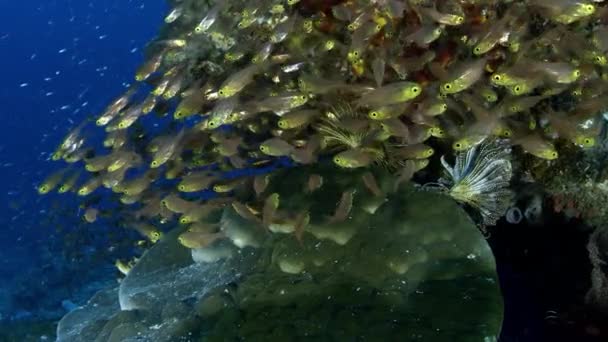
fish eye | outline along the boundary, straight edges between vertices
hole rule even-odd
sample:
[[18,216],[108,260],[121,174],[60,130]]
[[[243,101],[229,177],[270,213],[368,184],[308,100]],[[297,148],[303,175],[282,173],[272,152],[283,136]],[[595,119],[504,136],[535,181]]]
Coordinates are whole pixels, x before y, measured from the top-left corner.
[[481,48],[477,46],[477,47],[474,48],[474,52],[476,53],[480,53],[481,52]]
[[558,157],[558,153],[555,151],[551,153],[551,155],[553,158],[557,158]]
[[348,30],[353,31],[355,28],[354,24],[349,24],[347,27]]
[[186,218],[181,218],[180,221],[181,224],[185,224],[189,222],[188,221]]
[[285,122],[281,120],[281,121],[278,122],[278,126],[282,128],[285,128],[286,124]]
[[454,143],[454,147],[459,149],[460,148],[462,147],[462,144],[460,143]]
[[202,28],[199,26],[198,25],[195,29],[195,32],[198,33],[202,31]]
[[456,18],[456,22],[458,23],[462,23],[464,20],[464,18],[459,16],[459,17]]
[[267,147],[263,145],[258,148],[263,152],[265,152],[267,149]]
[[156,161],[152,161],[151,165],[154,166],[158,166],[158,162]]
[[453,86],[449,83],[447,83],[443,85],[443,88],[446,90],[450,90],[452,87]]
[[595,9],[594,5],[593,5],[587,4],[589,5],[585,5],[585,10],[588,12],[593,12]]
[[420,90],[420,88],[418,87],[413,87],[412,90],[413,93],[418,93]]
[[378,117],[378,112],[374,111],[372,111],[371,113],[370,111],[370,116],[374,118]]
[[502,77],[500,75],[496,74],[494,76],[493,74],[493,79],[496,81],[500,81]]
[[185,186],[183,185],[179,185],[178,188],[178,190],[183,191],[185,190]]

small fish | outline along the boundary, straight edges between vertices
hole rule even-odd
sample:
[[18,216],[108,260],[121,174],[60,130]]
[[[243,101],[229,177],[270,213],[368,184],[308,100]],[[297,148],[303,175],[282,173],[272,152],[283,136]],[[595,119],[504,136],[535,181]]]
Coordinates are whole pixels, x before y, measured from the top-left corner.
[[184,246],[191,249],[202,248],[207,247],[213,243],[217,240],[225,237],[225,234],[223,232],[215,233],[204,233],[189,231],[183,233],[178,236],[178,241]]
[[270,175],[266,174],[264,175],[258,175],[254,177],[253,186],[255,192],[257,196],[261,195],[267,188],[269,184],[270,180]]
[[371,109],[368,113],[368,118],[375,120],[385,120],[391,118],[395,118],[401,115],[405,110],[404,106],[399,104],[394,105],[383,106]]
[[78,193],[79,196],[86,196],[92,193],[93,192],[102,185],[102,179],[99,177],[93,177],[83,185],[79,188]]
[[276,212],[279,206],[279,193],[273,193],[266,198],[264,202],[262,218],[262,221],[265,226],[269,226],[276,214]]
[[366,149],[349,149],[335,155],[332,160],[337,165],[343,168],[357,168],[366,167],[370,165],[377,160],[377,154],[374,153]]
[[348,219],[353,206],[353,202],[354,196],[356,192],[355,190],[349,190],[344,192],[343,192],[339,201],[336,209],[333,215],[328,219],[328,223],[330,224],[342,222]]
[[278,157],[281,156],[287,156],[294,151],[294,147],[288,143],[281,139],[274,137],[276,138],[271,138],[261,143],[259,147],[259,150],[266,155]]
[[201,34],[207,32],[211,26],[215,23],[218,17],[220,12],[226,4],[225,2],[221,1],[214,6],[209,10],[205,16],[194,29],[194,33]]
[[80,172],[75,172],[66,179],[61,185],[58,189],[58,193],[65,193],[73,189],[75,186],[81,174]]
[[183,12],[182,7],[177,7],[170,11],[168,15],[164,18],[165,23],[172,23],[176,21],[182,14]]
[[99,210],[95,208],[88,208],[85,212],[83,218],[84,216],[85,221],[89,223],[94,223],[97,219],[98,213],[99,215]]
[[146,80],[154,73],[159,69],[162,63],[163,59],[165,55],[165,51],[164,50],[154,55],[150,58],[142,65],[137,69],[135,76],[135,81],[141,82]]
[[311,174],[308,179],[305,190],[307,193],[311,193],[319,189],[323,184],[323,177],[317,174]]
[[316,109],[306,109],[302,110],[297,110],[289,112],[283,115],[277,124],[281,129],[293,129],[298,128],[307,124],[311,122],[315,118],[321,115],[320,111]]
[[486,63],[485,58],[464,63],[458,66],[454,67],[453,71],[448,74],[448,78],[442,81],[440,88],[440,92],[443,94],[454,94],[460,92],[469,88],[479,80],[483,74]]
[[361,96],[361,98],[356,102],[357,106],[379,107],[406,102],[415,98],[423,91],[419,84],[412,82],[404,81],[402,82],[397,82],[385,85],[375,89]]
[[252,64],[242,69],[231,75],[223,82],[218,91],[218,97],[221,99],[229,98],[237,94],[245,88],[249,84],[253,81],[254,76],[259,73],[263,70],[263,65],[259,64]]
[[155,243],[159,241],[163,236],[162,232],[153,225],[141,222],[137,222],[128,225],[127,227],[135,230],[143,236],[147,238],[150,242]]
[[423,144],[412,144],[408,145],[393,145],[391,151],[391,155],[400,157],[408,159],[426,159],[430,157],[434,154],[433,148],[427,145]]
[[205,129],[215,129],[227,123],[228,123],[231,114],[234,113],[237,103],[236,97],[229,97],[231,98],[222,99],[217,102],[212,109],[209,115]]
[[254,212],[251,208],[246,205],[242,203],[237,201],[233,201],[231,204],[232,207],[237,214],[243,218],[249,221],[254,222],[261,224],[262,222],[257,216],[258,213]]
[[559,155],[553,144],[545,140],[537,134],[533,134],[520,138],[514,139],[513,143],[516,144],[521,145],[524,150],[529,153],[539,158],[547,160],[552,160],[557,159]]
[[190,116],[199,112],[205,103],[206,101],[204,94],[194,91],[189,95],[181,100],[178,105],[173,115],[174,119],[181,119]]
[[417,30],[404,38],[405,42],[412,42],[421,47],[426,47],[430,44],[435,41],[441,36],[444,31],[444,26],[442,25],[427,24],[422,26]]
[[163,198],[161,201],[161,207],[164,207],[168,209],[172,212],[182,214],[187,212],[197,207],[197,202],[185,200],[175,193],[171,193]]
[[158,150],[154,154],[153,160],[150,165],[151,168],[157,168],[161,166],[171,159],[177,150],[178,146],[181,142],[182,138],[184,137],[185,131],[182,129],[176,136],[169,137],[165,140],[158,146]]
[[442,13],[438,11],[434,8],[424,7],[417,7],[418,11],[428,17],[440,24],[451,26],[457,26],[463,24],[465,20],[463,16],[456,14],[446,13]]
[[67,171],[67,169],[62,169],[58,171],[57,171],[49,176],[43,181],[41,185],[38,186],[37,190],[39,194],[43,195],[48,193],[57,187],[64,177]]
[[363,174],[362,177],[363,182],[367,189],[375,196],[379,197],[383,196],[383,192],[382,191],[378,185],[376,179],[372,173],[368,171]]

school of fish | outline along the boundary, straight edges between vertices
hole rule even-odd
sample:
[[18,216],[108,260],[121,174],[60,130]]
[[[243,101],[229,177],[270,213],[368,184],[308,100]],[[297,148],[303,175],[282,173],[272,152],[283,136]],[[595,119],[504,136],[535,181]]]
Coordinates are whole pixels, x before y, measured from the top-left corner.
[[[487,141],[500,140],[516,152],[547,162],[559,158],[560,145],[593,148],[608,105],[608,5],[602,0],[442,0],[298,0],[219,1],[175,0],[159,37],[148,46],[148,58],[136,71],[133,84],[101,113],[70,130],[51,158],[65,165],[41,183],[38,190],[41,195],[54,191],[87,196],[103,188],[110,189],[122,208],[130,213],[130,227],[154,243],[163,236],[155,222],[174,222],[191,226],[178,240],[187,248],[203,248],[228,236],[219,226],[203,222],[211,213],[231,206],[239,215],[270,228],[294,232],[300,239],[309,218],[307,213],[282,213],[279,194],[266,191],[272,175],[254,172],[284,159],[297,166],[328,162],[343,170],[380,166],[408,181],[416,171],[426,168],[439,153],[464,153]],[[345,191],[330,222],[346,219],[355,191]],[[307,192],[324,186],[321,175],[310,175]],[[380,193],[370,173],[364,180],[373,193]],[[459,187],[452,190],[466,202],[475,202]],[[251,203],[238,199],[241,193],[255,193]],[[92,137],[103,131],[102,147]],[[89,211],[87,220],[95,221],[97,211]]]

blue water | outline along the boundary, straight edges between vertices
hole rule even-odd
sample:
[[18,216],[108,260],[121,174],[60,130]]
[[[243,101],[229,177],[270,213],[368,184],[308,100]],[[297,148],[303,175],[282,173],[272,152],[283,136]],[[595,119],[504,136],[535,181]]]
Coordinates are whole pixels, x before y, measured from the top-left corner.
[[[164,0],[114,0],[92,1],[69,0],[19,1],[0,0],[0,105],[0,292],[0,320],[48,318],[61,313],[63,300],[80,303],[91,290],[115,279],[115,273],[87,265],[92,261],[111,270],[108,247],[100,243],[112,228],[101,225],[83,226],[78,206],[73,196],[39,196],[34,188],[45,176],[60,166],[47,160],[68,130],[84,119],[98,114],[111,99],[122,92],[133,79],[134,70],[144,57],[142,48],[155,36],[168,7]],[[70,302],[64,302],[64,307],[70,307]]]

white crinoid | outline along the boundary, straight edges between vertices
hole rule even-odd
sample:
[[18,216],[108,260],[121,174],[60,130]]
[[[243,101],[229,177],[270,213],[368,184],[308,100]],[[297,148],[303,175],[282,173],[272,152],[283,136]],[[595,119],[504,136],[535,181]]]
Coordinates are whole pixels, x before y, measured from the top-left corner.
[[454,166],[450,166],[442,155],[441,162],[449,175],[450,179],[446,181],[449,194],[456,200],[469,205],[480,212],[484,225],[494,225],[498,219],[504,215],[512,200],[512,193],[509,189],[509,185],[512,175],[512,167],[510,159],[511,148],[497,141],[491,141],[481,143],[457,155]]

